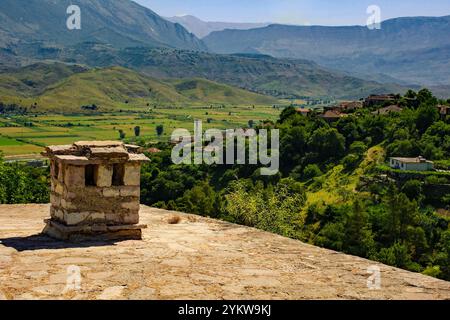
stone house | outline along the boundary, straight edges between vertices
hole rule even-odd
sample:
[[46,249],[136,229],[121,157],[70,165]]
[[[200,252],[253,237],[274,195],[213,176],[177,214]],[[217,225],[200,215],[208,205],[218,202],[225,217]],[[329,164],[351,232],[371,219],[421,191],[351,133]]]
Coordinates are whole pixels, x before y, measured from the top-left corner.
[[109,239],[140,239],[143,226],[139,224],[140,196],[140,180],[141,164],[150,160],[144,155],[139,153],[140,147],[113,141],[89,141],[87,142],[77,142],[72,145],[56,146],[49,146],[43,154],[50,158],[51,176],[51,206],[50,211],[51,219],[46,220],[46,226],[44,233],[56,238],[67,240],[90,237],[96,238],[101,237]]
[[395,103],[397,96],[392,94],[388,94],[390,95],[371,95],[365,99],[363,104],[365,108],[366,107],[371,107],[384,104],[388,102]]
[[430,171],[434,169],[434,163],[422,157],[412,158],[403,158],[394,157],[390,158],[390,167],[394,169],[398,169],[406,171]]

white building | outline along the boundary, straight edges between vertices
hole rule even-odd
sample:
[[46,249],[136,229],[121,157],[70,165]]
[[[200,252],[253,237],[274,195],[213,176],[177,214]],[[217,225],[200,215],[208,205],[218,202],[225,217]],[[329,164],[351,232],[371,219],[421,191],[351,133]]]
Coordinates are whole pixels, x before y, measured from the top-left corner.
[[420,156],[416,158],[402,158],[394,157],[390,158],[390,167],[394,169],[398,169],[408,171],[428,171],[433,170],[434,166],[433,162],[426,159]]

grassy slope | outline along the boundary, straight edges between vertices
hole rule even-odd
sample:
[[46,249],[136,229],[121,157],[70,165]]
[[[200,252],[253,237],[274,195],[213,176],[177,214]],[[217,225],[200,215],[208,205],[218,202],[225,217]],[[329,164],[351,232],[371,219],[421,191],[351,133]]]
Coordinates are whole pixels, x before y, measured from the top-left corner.
[[374,164],[379,164],[384,163],[385,155],[384,149],[380,146],[375,146],[368,150],[365,158],[359,166],[353,171],[349,173],[344,172],[344,168],[341,164],[335,167],[323,176],[317,179],[322,181],[321,187],[318,191],[314,190],[314,184],[310,186],[307,193],[307,207],[313,204],[319,204],[324,203],[328,205],[344,203],[351,199],[352,194],[354,193],[357,185],[366,168]]
[[276,99],[203,79],[164,80],[156,80],[140,74],[134,71],[120,67],[114,67],[102,69],[94,69],[82,72],[79,70],[65,69],[60,65],[55,66],[42,67],[37,71],[30,68],[0,75],[0,92],[3,102],[16,103],[26,106],[37,104],[39,111],[56,111],[63,112],[80,111],[80,106],[95,104],[102,110],[146,108],[147,104],[154,105],[175,105],[179,106],[197,104],[253,104],[258,105],[276,103]]

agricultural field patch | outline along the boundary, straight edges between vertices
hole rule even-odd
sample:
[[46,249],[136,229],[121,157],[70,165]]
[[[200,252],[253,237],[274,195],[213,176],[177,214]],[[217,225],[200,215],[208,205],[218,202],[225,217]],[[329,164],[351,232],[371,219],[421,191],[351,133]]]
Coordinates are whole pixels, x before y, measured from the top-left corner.
[[[163,107],[154,108],[141,112],[129,111],[93,114],[35,114],[22,116],[8,116],[0,117],[0,149],[4,155],[11,156],[34,154],[40,154],[44,145],[68,144],[81,140],[118,140],[120,136],[119,132],[123,131],[126,141],[132,141],[136,139],[135,132],[135,127],[140,126],[140,134],[139,138],[150,142],[167,141],[174,130],[180,128],[186,129],[192,132],[194,127],[194,119],[202,120],[204,130],[211,128],[224,129],[235,129],[241,127],[247,127],[251,119],[256,125],[259,121],[270,120],[276,120],[281,110],[268,106],[241,106],[241,107],[231,106],[190,106],[185,108]],[[161,136],[157,135],[156,128],[162,124],[165,130]]]

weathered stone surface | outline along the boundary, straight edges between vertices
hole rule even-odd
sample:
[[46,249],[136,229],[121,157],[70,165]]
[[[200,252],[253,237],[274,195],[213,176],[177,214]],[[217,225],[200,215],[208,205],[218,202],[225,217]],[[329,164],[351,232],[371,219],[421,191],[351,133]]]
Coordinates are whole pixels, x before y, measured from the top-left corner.
[[95,173],[95,177],[96,185],[99,187],[109,187],[112,185],[113,167],[112,165],[100,165],[96,168]]
[[130,154],[129,157],[129,161],[134,162],[139,162],[137,163],[144,162],[148,162],[151,160],[143,154]]
[[50,202],[56,207],[60,207],[61,205],[61,195],[53,192],[51,192],[50,195]]
[[124,179],[124,185],[127,186],[139,186],[140,184],[140,165],[134,164],[126,164],[125,166]]
[[90,163],[88,158],[84,156],[63,155],[62,155],[58,155],[60,156],[55,156],[55,159],[60,163],[62,163],[70,165],[80,166],[85,165]]
[[137,212],[132,212],[124,214],[122,218],[124,220],[122,220],[124,224],[129,224],[133,225],[134,224],[138,224],[140,219],[139,218],[139,211],[135,211]]
[[[48,232],[64,238],[60,229],[55,227],[59,222],[67,226],[81,226],[91,232],[95,229],[98,234],[103,225],[108,226],[112,225],[117,226],[138,224],[139,220],[140,180],[140,163],[149,159],[143,155],[133,153],[139,151],[140,147],[131,145],[125,146],[122,142],[112,141],[80,141],[71,146],[49,147],[47,154],[51,159],[51,189],[52,193],[51,198],[52,208],[50,214],[52,219],[47,226]],[[120,234],[114,236],[138,238],[138,234],[135,230],[128,235],[126,229],[120,229]],[[55,222],[55,226],[52,226],[51,222]],[[131,154],[133,161],[129,159]]]
[[67,225],[71,226],[81,224],[86,221],[89,217],[90,216],[90,212],[79,212],[75,213],[65,213],[64,216],[64,221],[65,221]]
[[[320,248],[265,232],[201,217],[141,206],[141,222],[152,226],[142,231],[143,240],[112,243],[98,240],[77,246],[48,238],[35,236],[43,229],[42,219],[48,216],[49,205],[0,205],[0,257],[9,257],[0,261],[0,290],[7,299],[96,299],[104,292],[111,294],[120,292],[120,297],[143,299],[384,299],[450,299],[450,283],[433,278],[384,265],[376,262]],[[62,292],[67,274],[67,268],[72,264],[81,268],[82,282],[80,292]],[[370,290],[367,286],[369,275],[367,268],[374,265],[379,266],[381,271],[381,290]],[[181,224],[171,225],[166,222],[175,214],[182,218]],[[125,289],[107,289],[120,286]]]
[[125,187],[120,187],[120,196],[123,197],[140,197],[140,188],[137,186],[123,186]]
[[64,194],[64,186],[61,182],[57,181],[53,181],[54,189],[53,191],[57,194],[62,195]]
[[64,181],[65,185],[73,187],[81,187],[85,185],[85,168],[86,167],[82,166],[67,165],[64,169]]
[[66,200],[63,198],[60,203],[61,203],[61,208],[67,210],[72,210],[77,209],[77,207],[74,203],[69,200]]
[[115,240],[142,240],[142,230],[148,227],[145,225],[136,225],[138,224],[129,225],[111,226],[98,224],[94,225],[79,224],[77,225],[64,225],[54,220],[47,219],[43,234],[47,235],[53,238],[61,240],[66,240],[76,242],[98,240],[96,241]]
[[118,146],[120,147],[97,148],[90,148],[89,151],[89,157],[95,159],[99,158],[106,159],[110,159],[119,158],[124,160],[124,161],[128,160],[129,156],[128,151],[122,146]]
[[59,208],[51,207],[50,211],[51,217],[57,220],[58,221],[64,221],[64,211]]
[[46,147],[46,155],[68,155],[73,154],[76,150],[73,145],[59,145],[55,146],[50,146]]
[[134,202],[130,202],[122,203],[121,206],[122,208],[127,209],[131,211],[139,211],[140,205],[138,201],[132,201]]
[[120,191],[119,189],[114,187],[115,188],[105,188],[103,191],[103,196],[106,197],[119,197],[120,195]]
[[122,143],[124,142],[117,141],[78,141],[80,142],[75,142],[74,145],[79,148],[98,148],[117,147],[125,145]]
[[101,212],[65,212],[64,215],[64,220],[63,220],[68,226],[83,225],[92,225],[96,223],[104,223],[105,219],[105,213]]

